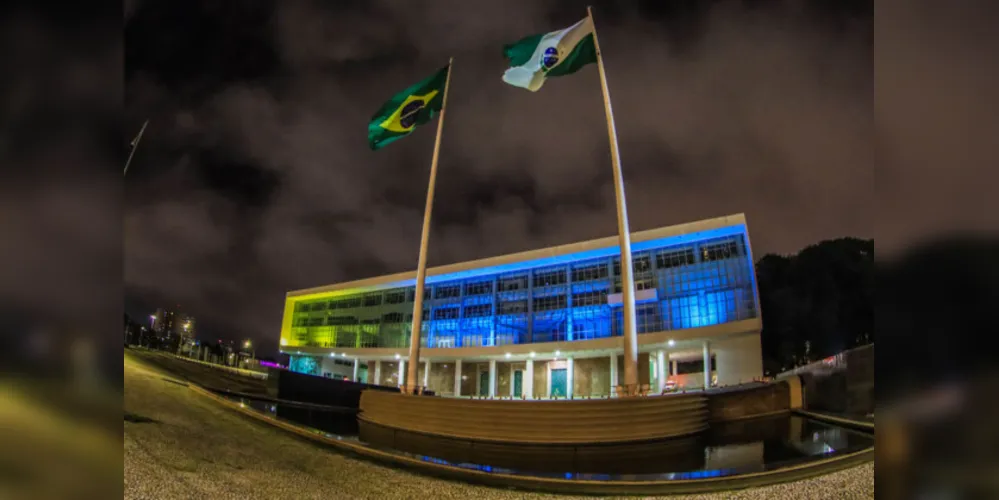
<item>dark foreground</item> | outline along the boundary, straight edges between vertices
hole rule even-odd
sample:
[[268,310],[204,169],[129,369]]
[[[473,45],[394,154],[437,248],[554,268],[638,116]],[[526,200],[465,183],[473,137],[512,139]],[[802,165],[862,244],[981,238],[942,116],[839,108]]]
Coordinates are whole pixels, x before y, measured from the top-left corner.
[[[557,498],[552,495],[534,495],[439,480],[343,456],[292,437],[282,431],[254,423],[187,389],[183,382],[142,361],[139,354],[126,352],[124,360],[125,393],[124,454],[124,498],[380,498]],[[800,482],[724,494],[673,498],[874,498],[874,465],[867,465]]]

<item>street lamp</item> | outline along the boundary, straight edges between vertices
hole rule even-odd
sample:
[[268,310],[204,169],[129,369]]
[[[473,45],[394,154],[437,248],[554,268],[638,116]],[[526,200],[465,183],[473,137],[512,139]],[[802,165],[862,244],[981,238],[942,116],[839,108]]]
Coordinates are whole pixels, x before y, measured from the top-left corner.
[[244,342],[243,346],[250,354],[250,358],[252,361],[255,357],[255,351],[250,350],[252,346],[251,340],[248,339]]
[[[158,317],[154,314],[150,314],[150,332],[152,335],[155,330],[155,323]],[[140,340],[139,344],[141,347],[141,332],[140,335]]]
[[190,321],[182,325],[184,332],[178,340],[177,353],[175,353],[180,356],[187,339],[186,335],[190,326]]

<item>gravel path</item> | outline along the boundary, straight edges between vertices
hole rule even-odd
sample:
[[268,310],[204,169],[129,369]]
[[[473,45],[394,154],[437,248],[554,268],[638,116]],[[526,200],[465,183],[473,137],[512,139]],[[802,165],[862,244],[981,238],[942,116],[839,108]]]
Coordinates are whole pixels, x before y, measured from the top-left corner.
[[[447,498],[478,499],[507,498],[567,498],[571,497],[502,490],[435,479],[347,457],[293,437],[282,431],[252,422],[191,391],[180,382],[126,353],[124,360],[124,407],[127,418],[124,424],[124,498],[174,499],[181,498],[243,499],[248,498],[333,498],[344,499]],[[799,482],[722,494],[675,497],[670,498],[737,499],[849,499],[874,497],[874,464],[867,464],[833,474]]]

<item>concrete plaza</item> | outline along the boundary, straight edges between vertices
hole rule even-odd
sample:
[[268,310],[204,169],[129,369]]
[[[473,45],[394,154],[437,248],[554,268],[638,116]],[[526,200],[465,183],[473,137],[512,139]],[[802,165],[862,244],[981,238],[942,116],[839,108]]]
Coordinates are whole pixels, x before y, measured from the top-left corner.
[[[142,361],[141,354],[126,352],[124,360],[124,410],[132,418],[124,422],[124,498],[280,498],[292,496],[302,498],[570,498],[559,496],[502,490],[442,480],[398,470],[341,455],[295,438],[280,430],[251,422],[187,388],[184,382]],[[874,464],[868,464],[833,474],[799,482],[729,493],[672,498],[734,499],[821,498],[874,498]]]

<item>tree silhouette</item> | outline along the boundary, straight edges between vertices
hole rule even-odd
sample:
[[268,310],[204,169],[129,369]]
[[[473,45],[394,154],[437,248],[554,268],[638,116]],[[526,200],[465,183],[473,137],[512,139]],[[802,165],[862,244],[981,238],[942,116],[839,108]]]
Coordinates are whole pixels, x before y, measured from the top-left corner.
[[874,241],[851,238],[842,238],[822,242],[809,246],[792,256],[766,255],[759,260],[756,267],[763,325],[762,344],[765,372],[771,375],[801,364],[835,354],[845,349],[872,342],[874,338],[873,296],[874,276]]

